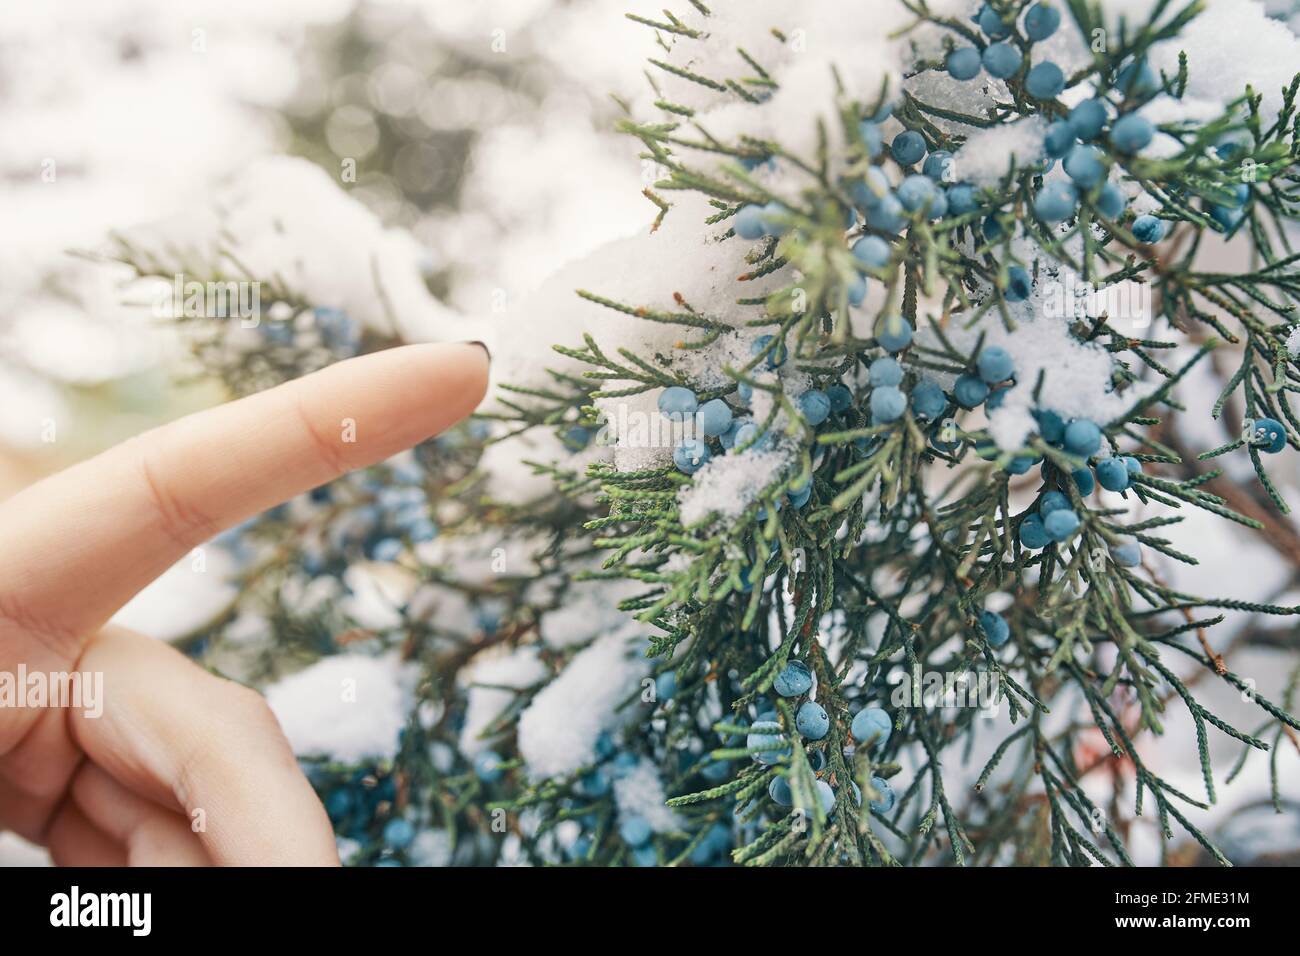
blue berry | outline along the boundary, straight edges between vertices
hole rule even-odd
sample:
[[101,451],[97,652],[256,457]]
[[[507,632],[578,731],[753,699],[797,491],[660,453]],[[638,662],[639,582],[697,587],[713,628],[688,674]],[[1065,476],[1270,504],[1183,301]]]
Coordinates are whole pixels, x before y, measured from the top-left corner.
[[752,422],[745,422],[735,431],[733,439],[733,448],[742,448],[747,449],[755,444],[760,435],[757,426]]
[[753,392],[753,387],[747,382],[742,381],[737,384],[737,395],[743,402],[747,403],[751,400]]
[[1120,492],[1126,490],[1131,484],[1131,477],[1125,461],[1117,457],[1111,457],[1098,462],[1095,468],[1096,477],[1098,482],[1104,489],[1114,492]]
[[873,813],[880,814],[886,814],[892,811],[897,801],[897,796],[891,785],[883,778],[876,776],[871,776],[871,786],[880,795],[869,802],[869,806]]
[[957,184],[948,188],[946,194],[949,207],[949,212],[953,215],[963,215],[974,211],[978,208],[976,200],[974,187],[968,184]]
[[822,706],[814,701],[809,700],[804,702],[799,708],[796,714],[796,728],[803,736],[813,740],[821,740],[829,731],[830,723],[828,714]]
[[657,402],[659,410],[663,416],[671,421],[682,422],[694,416],[698,409],[698,401],[695,395],[690,389],[680,386],[672,386],[665,389],[660,394]]
[[1137,240],[1145,244],[1152,244],[1160,242],[1165,236],[1166,227],[1165,222],[1151,215],[1145,214],[1137,217],[1130,229]]
[[784,235],[790,231],[791,225],[788,219],[790,214],[788,209],[779,202],[773,201],[765,205],[762,210],[762,216],[766,231],[770,235],[779,237]]
[[884,386],[898,386],[903,380],[903,369],[896,359],[889,356],[883,356],[873,361],[869,369],[869,380],[871,385],[875,387]]
[[855,273],[846,286],[846,297],[851,306],[860,306],[866,298],[868,287],[867,278],[863,275]]
[[1040,2],[1031,7],[1025,15],[1024,24],[1026,34],[1032,41],[1041,41],[1051,36],[1058,29],[1061,19],[1061,14],[1055,7]]
[[726,432],[719,436],[719,441],[724,451],[730,451],[735,447],[736,441],[736,436],[741,428],[746,422],[745,420],[735,419]]
[[767,226],[764,220],[762,207],[754,204],[749,204],[742,207],[734,217],[733,229],[737,235],[746,240],[757,240],[766,235]]
[[914,415],[918,418],[924,420],[932,420],[938,418],[946,408],[947,399],[942,390],[937,384],[929,381],[921,381],[913,389],[911,395],[911,403]]
[[1132,97],[1142,97],[1155,92],[1160,86],[1160,81],[1155,72],[1144,58],[1131,63],[1122,68],[1117,75],[1116,86],[1125,94]]
[[694,474],[709,461],[710,453],[707,446],[702,440],[691,438],[683,440],[675,449],[672,456],[675,465],[679,471],[689,475]]
[[1227,232],[1233,232],[1245,217],[1245,210],[1241,208],[1214,204],[1210,204],[1207,209],[1210,216]]
[[792,489],[787,491],[787,497],[792,507],[798,509],[807,504],[811,497],[813,488],[810,482],[797,490]]
[[668,670],[655,677],[655,700],[661,702],[670,701],[676,695],[677,687],[676,671]]
[[489,784],[503,777],[504,771],[501,767],[502,757],[494,751],[486,750],[477,755],[474,761],[474,771],[479,780]]
[[720,398],[715,398],[701,406],[697,413],[697,421],[704,435],[711,437],[719,437],[728,431],[731,427],[733,416],[730,406]]
[[1078,195],[1074,187],[1069,183],[1057,181],[1048,184],[1035,196],[1034,209],[1036,217],[1048,224],[1060,223],[1074,215],[1078,204]]
[[[929,440],[931,445],[939,451],[950,454],[961,446],[961,437],[955,428],[950,430],[944,423],[936,423],[929,432]],[[952,436],[945,439],[945,435]]]
[[833,790],[829,784],[825,780],[817,779],[815,786],[815,790],[824,813],[828,814],[832,811],[835,801],[835,795]]
[[892,315],[885,318],[877,329],[876,336],[878,344],[888,352],[896,353],[905,349],[912,343],[913,329],[910,323],[900,315]]
[[1022,520],[1019,527],[1019,539],[1022,546],[1030,550],[1038,550],[1046,547],[1050,540],[1045,529],[1043,519],[1039,514],[1031,513]]
[[[782,341],[768,353],[766,361],[768,369],[775,369],[784,364],[788,357],[788,350]],[[758,337],[751,347],[751,355],[758,355],[764,353],[769,347],[775,337],[767,333]]]
[[1076,419],[1067,425],[1064,435],[1064,446],[1067,451],[1084,458],[1090,457],[1096,453],[1100,446],[1101,440],[1101,430],[1095,423],[1082,419]]
[[1044,517],[1044,527],[1049,537],[1054,541],[1060,543],[1069,539],[1078,529],[1080,525],[1080,519],[1074,511],[1069,509],[1059,509]]
[[1153,139],[1155,130],[1151,122],[1136,113],[1129,113],[1115,122],[1110,130],[1110,141],[1117,151],[1127,154],[1136,153],[1148,145]]
[[963,407],[969,409],[975,408],[987,399],[989,391],[988,385],[979,377],[969,374],[964,374],[956,380],[953,389],[953,396],[956,402]]
[[1011,355],[1003,348],[996,346],[989,346],[981,350],[976,363],[980,377],[985,383],[994,384],[1005,381],[1013,376],[1014,366]]
[[874,158],[880,154],[883,148],[883,137],[879,124],[865,120],[860,123],[858,128],[860,137],[867,150],[868,156]]
[[815,427],[823,422],[829,417],[831,410],[830,398],[823,391],[812,389],[800,395],[798,401],[801,413],[808,424]]
[[380,562],[393,562],[400,556],[403,546],[401,541],[395,538],[387,537],[375,542],[369,549],[369,555],[371,559]]
[[975,20],[981,30],[990,38],[997,39],[1008,36],[1012,28],[1002,20],[1000,15],[986,2],[976,16]]
[[768,786],[768,795],[774,802],[783,807],[791,807],[793,803],[793,795],[790,787],[786,779],[779,775],[775,775],[771,780]]
[[994,215],[990,215],[983,220],[981,224],[981,233],[985,239],[991,242],[997,241],[1003,237],[1005,233],[1003,226],[1000,222]]
[[891,185],[889,179],[881,168],[873,165],[868,168],[862,179],[851,184],[850,190],[854,200],[861,208],[869,210],[879,204],[882,199],[891,192]]
[[1025,90],[1032,97],[1039,100],[1046,100],[1055,99],[1065,88],[1065,75],[1058,65],[1049,61],[1040,63],[1031,68],[1025,78]]
[[1101,134],[1108,117],[1107,111],[1104,101],[1097,99],[1088,99],[1078,104],[1070,111],[1068,119],[1068,126],[1073,135],[1079,139],[1084,141],[1096,139]]
[[853,719],[850,728],[851,735],[858,744],[871,747],[877,753],[882,752],[892,734],[893,722],[887,711],[878,707],[866,707],[857,713]]
[[649,843],[632,849],[631,856],[634,865],[639,868],[649,868],[658,866],[658,855],[653,845]]
[[947,71],[951,77],[959,81],[968,81],[974,79],[980,72],[982,65],[980,51],[974,47],[965,47],[954,50],[948,54],[946,61]]
[[1271,454],[1280,453],[1287,445],[1287,434],[1284,426],[1278,421],[1271,418],[1263,417],[1254,420],[1250,440],[1250,444],[1262,451]]
[[1090,469],[1084,467],[1071,472],[1071,476],[1081,497],[1086,497],[1094,492],[1095,486],[1095,479]]
[[620,820],[618,828],[620,836],[629,846],[640,847],[650,842],[653,832],[649,822],[639,815],[632,814],[624,817]]
[[1076,135],[1070,124],[1059,120],[1054,122],[1049,126],[1044,142],[1044,149],[1048,156],[1057,159],[1064,157],[1074,147],[1076,140]]
[[1097,208],[1107,219],[1116,220],[1122,214],[1127,204],[1127,200],[1123,192],[1116,184],[1108,182],[1103,185],[1096,201]]
[[1082,189],[1090,189],[1105,179],[1106,169],[1102,159],[1102,154],[1096,147],[1080,145],[1071,149],[1064,159],[1063,168],[1072,181]]
[[927,207],[935,198],[937,194],[937,188],[931,178],[922,174],[911,174],[905,178],[899,186],[897,192],[898,199],[905,209],[914,212]]
[[896,196],[891,192],[881,197],[877,203],[866,210],[866,221],[873,228],[891,234],[898,234],[906,226],[908,221],[906,211]]
[[869,402],[873,424],[882,424],[894,422],[903,416],[907,406],[907,397],[898,388],[890,386],[882,386],[872,390]]
[[1143,473],[1143,467],[1141,462],[1133,456],[1124,456],[1123,459],[1130,478]]
[[578,785],[578,789],[581,794],[588,797],[597,798],[609,793],[612,786],[611,776],[606,768],[602,766],[597,767],[580,778]]
[[1008,269],[1008,282],[1003,297],[1009,302],[1020,302],[1027,299],[1032,289],[1032,282],[1029,273],[1022,266],[1013,266]]
[[922,169],[923,174],[935,182],[947,182],[951,181],[952,166],[954,158],[950,151],[940,150],[929,154],[924,163]]
[[782,697],[795,697],[805,694],[812,688],[813,680],[809,668],[801,661],[793,660],[788,662],[775,679],[773,686],[773,690]]
[[1110,548],[1110,555],[1115,564],[1121,567],[1129,568],[1139,566],[1142,560],[1141,547],[1138,541],[1126,541]]
[[1063,441],[1065,426],[1065,422],[1058,413],[1048,409],[1037,409],[1032,413],[1039,427],[1039,435],[1050,444],[1056,445]]
[[888,265],[891,258],[892,248],[888,242],[878,236],[865,236],[857,241],[852,248],[852,254],[858,261],[871,268],[882,268]]
[[1010,638],[1010,627],[1002,616],[989,610],[982,610],[979,616],[980,627],[990,645],[995,648],[1002,647]]
[[781,730],[780,724],[775,721],[765,721],[759,720],[752,725],[746,739],[746,747],[751,753],[752,758],[758,763],[769,766],[777,763],[790,753],[790,748]]
[[927,146],[924,138],[919,132],[908,130],[898,135],[891,144],[891,153],[898,164],[905,167],[912,166],[921,161],[926,154]]
[[832,412],[839,413],[843,412],[852,406],[853,400],[852,392],[845,385],[836,383],[826,388],[826,394],[829,400]]
[[985,69],[990,75],[1000,79],[1006,79],[1016,74],[1019,70],[1023,61],[1023,54],[1014,46],[1003,41],[989,45],[984,51],[982,57],[982,62]]
[[400,850],[409,847],[415,838],[415,830],[413,825],[407,820],[403,818],[397,818],[390,820],[383,828],[383,840],[389,847]]
[[1039,502],[1038,511],[1044,518],[1053,512],[1059,510],[1069,510],[1071,506],[1068,497],[1060,491],[1052,490],[1043,494]]

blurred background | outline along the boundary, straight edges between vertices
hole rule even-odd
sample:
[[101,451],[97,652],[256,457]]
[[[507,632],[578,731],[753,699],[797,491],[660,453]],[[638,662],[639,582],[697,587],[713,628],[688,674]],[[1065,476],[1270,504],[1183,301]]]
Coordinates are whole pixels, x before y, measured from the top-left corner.
[[[257,212],[265,221],[239,230],[255,259],[259,227],[270,235],[290,226],[313,234],[301,257],[276,265],[326,287],[343,252],[364,247],[375,255],[374,301],[394,300],[398,332],[408,338],[433,337],[462,321],[523,320],[515,305],[558,267],[646,224],[656,211],[640,193],[649,183],[635,141],[613,131],[624,104],[644,96],[647,33],[621,13],[654,13],[662,4],[589,0],[276,0],[65,0],[8,6],[0,41],[0,210],[0,497],[145,428],[229,397],[228,383],[201,373],[188,338],[154,309],[131,268],[109,262],[120,236],[187,261],[225,243],[227,216]],[[1264,536],[1195,514],[1171,535],[1175,546],[1204,555],[1200,568],[1179,573],[1177,585],[1287,604],[1299,603],[1300,529],[1283,518]],[[1253,759],[1223,795],[1210,827],[1246,861],[1300,863],[1296,752],[1283,754],[1286,815],[1272,813],[1265,760]],[[1294,629],[1241,616],[1216,632],[1217,649],[1234,648],[1234,670],[1285,678],[1276,651],[1296,647]],[[1205,427],[1180,439],[1198,449],[1220,444],[1226,433],[1206,415],[1232,362],[1224,355],[1217,372],[1207,367],[1182,396]],[[130,623],[166,638],[178,605],[212,606],[162,589],[131,608]],[[1192,729],[1181,712],[1171,716],[1161,764],[1183,771],[1190,791],[1199,777]],[[1257,491],[1248,465],[1221,480],[1239,510]],[[40,853],[0,835],[0,864],[40,861]],[[1238,715],[1230,696],[1213,689],[1204,701],[1231,721]],[[1292,461],[1274,469],[1293,501],[1300,478]],[[352,300],[348,310],[387,334],[393,331]],[[1237,748],[1216,737],[1216,758],[1232,763]],[[1269,4],[1284,19],[1296,5],[1287,0]],[[1213,253],[1228,264],[1236,252],[1219,248]],[[307,206],[319,215],[295,221]]]

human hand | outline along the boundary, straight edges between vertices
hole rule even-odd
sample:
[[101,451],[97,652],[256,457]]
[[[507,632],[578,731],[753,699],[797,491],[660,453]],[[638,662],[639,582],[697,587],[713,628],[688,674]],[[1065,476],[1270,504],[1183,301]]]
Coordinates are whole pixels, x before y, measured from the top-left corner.
[[105,623],[124,603],[176,561],[223,529],[353,469],[373,464],[440,432],[474,410],[486,388],[488,361],[485,350],[473,344],[413,345],[352,359],[266,392],[173,422],[31,486],[0,506],[0,673],[103,674],[102,716],[89,716],[82,708],[0,707],[0,826],[47,847],[56,863],[76,865],[335,865],[338,861],[330,823],[265,701],[254,691],[211,675],[165,644]]

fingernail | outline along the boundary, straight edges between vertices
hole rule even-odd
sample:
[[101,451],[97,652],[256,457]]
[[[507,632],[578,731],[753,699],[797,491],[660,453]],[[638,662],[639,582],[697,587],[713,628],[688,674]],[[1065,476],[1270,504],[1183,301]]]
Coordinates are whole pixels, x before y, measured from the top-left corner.
[[480,347],[485,353],[490,363],[492,359],[491,351],[490,350],[485,342],[478,340],[467,340],[464,344],[474,345]]

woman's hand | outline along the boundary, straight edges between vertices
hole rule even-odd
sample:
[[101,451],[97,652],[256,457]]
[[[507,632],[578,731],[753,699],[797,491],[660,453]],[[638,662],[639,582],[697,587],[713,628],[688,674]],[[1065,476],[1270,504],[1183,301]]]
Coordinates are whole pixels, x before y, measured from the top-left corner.
[[56,863],[79,865],[268,864],[337,865],[332,828],[268,707],[257,693],[208,674],[166,644],[105,624],[122,605],[168,567],[223,529],[353,469],[376,463],[445,429],[475,409],[486,388],[488,360],[485,350],[473,344],[413,345],[349,360],[275,389],[170,423],[34,485],[0,505],[0,679],[7,674],[102,674],[102,715],[96,717],[77,707],[0,706],[0,826],[48,847]]

